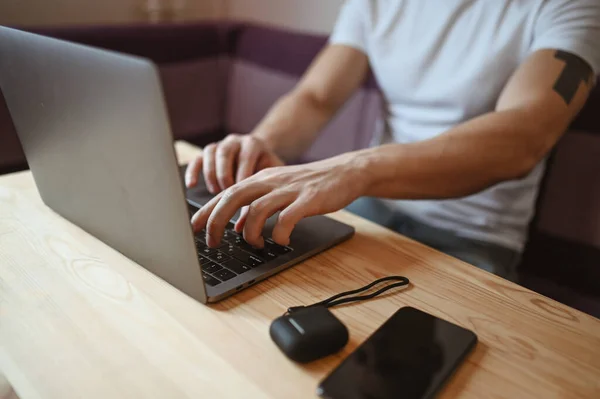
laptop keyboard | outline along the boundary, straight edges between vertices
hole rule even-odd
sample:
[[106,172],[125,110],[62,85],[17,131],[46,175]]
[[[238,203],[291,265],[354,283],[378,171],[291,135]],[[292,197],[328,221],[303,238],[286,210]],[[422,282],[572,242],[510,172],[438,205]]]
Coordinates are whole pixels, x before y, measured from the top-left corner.
[[261,249],[253,247],[242,239],[244,238],[233,230],[233,224],[229,223],[225,231],[224,236],[218,248],[211,248],[206,245],[203,232],[198,236],[194,237],[200,263],[206,284],[214,286],[233,278],[263,264],[267,263],[293,250],[292,248],[279,245],[270,239],[265,239],[265,247]]

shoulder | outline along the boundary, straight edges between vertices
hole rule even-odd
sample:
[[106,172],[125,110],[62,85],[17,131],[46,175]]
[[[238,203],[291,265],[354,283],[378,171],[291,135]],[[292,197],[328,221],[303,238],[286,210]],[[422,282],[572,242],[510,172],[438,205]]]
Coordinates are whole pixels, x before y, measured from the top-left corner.
[[565,51],[576,55],[586,61],[593,69],[596,74],[600,73],[600,24],[600,0],[542,0],[535,22],[532,50],[547,49],[553,49]]

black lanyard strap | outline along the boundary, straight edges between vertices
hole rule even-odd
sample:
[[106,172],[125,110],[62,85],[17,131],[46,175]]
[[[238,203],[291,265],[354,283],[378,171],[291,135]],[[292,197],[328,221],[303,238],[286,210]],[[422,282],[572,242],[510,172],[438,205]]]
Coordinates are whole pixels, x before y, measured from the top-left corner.
[[[378,279],[367,285],[358,289],[344,292],[333,296],[327,299],[309,306],[302,306],[290,307],[286,313],[292,313],[301,309],[312,307],[321,306],[328,308],[342,304],[371,299],[389,290],[394,288],[407,286],[410,282],[408,278],[401,276],[390,276]],[[347,296],[361,293],[370,289],[379,284],[390,281],[396,281],[396,282],[385,286],[370,294],[356,296],[343,298]]]

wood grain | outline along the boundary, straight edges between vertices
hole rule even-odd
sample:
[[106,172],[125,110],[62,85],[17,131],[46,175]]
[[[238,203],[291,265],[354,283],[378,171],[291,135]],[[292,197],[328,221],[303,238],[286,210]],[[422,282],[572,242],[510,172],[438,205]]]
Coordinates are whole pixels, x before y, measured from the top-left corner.
[[[0,370],[20,398],[168,398],[196,397],[301,398],[314,397],[317,383],[401,306],[413,306],[476,331],[480,344],[443,391],[441,397],[490,398],[600,398],[600,321],[594,318],[473,267],[350,214],[341,211],[331,216],[357,227],[356,237],[283,273],[210,307],[201,305],[49,210],[41,201],[30,173],[24,172],[0,177]],[[268,324],[292,305],[309,304],[344,290],[355,288],[387,274],[403,274],[414,283],[408,290],[358,305],[342,307],[333,311],[351,330],[351,341],[342,353],[303,367],[287,360],[269,340]],[[176,145],[181,162],[189,162],[199,150],[182,142]]]

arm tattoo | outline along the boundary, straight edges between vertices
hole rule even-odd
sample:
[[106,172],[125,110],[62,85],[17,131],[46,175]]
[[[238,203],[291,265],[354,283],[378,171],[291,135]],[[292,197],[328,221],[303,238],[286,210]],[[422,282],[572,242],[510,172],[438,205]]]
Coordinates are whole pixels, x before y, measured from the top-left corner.
[[586,62],[576,55],[565,51],[557,50],[554,57],[565,62],[564,67],[553,88],[555,92],[561,96],[565,101],[568,106],[574,97],[581,82],[591,86],[593,75],[592,69]]

